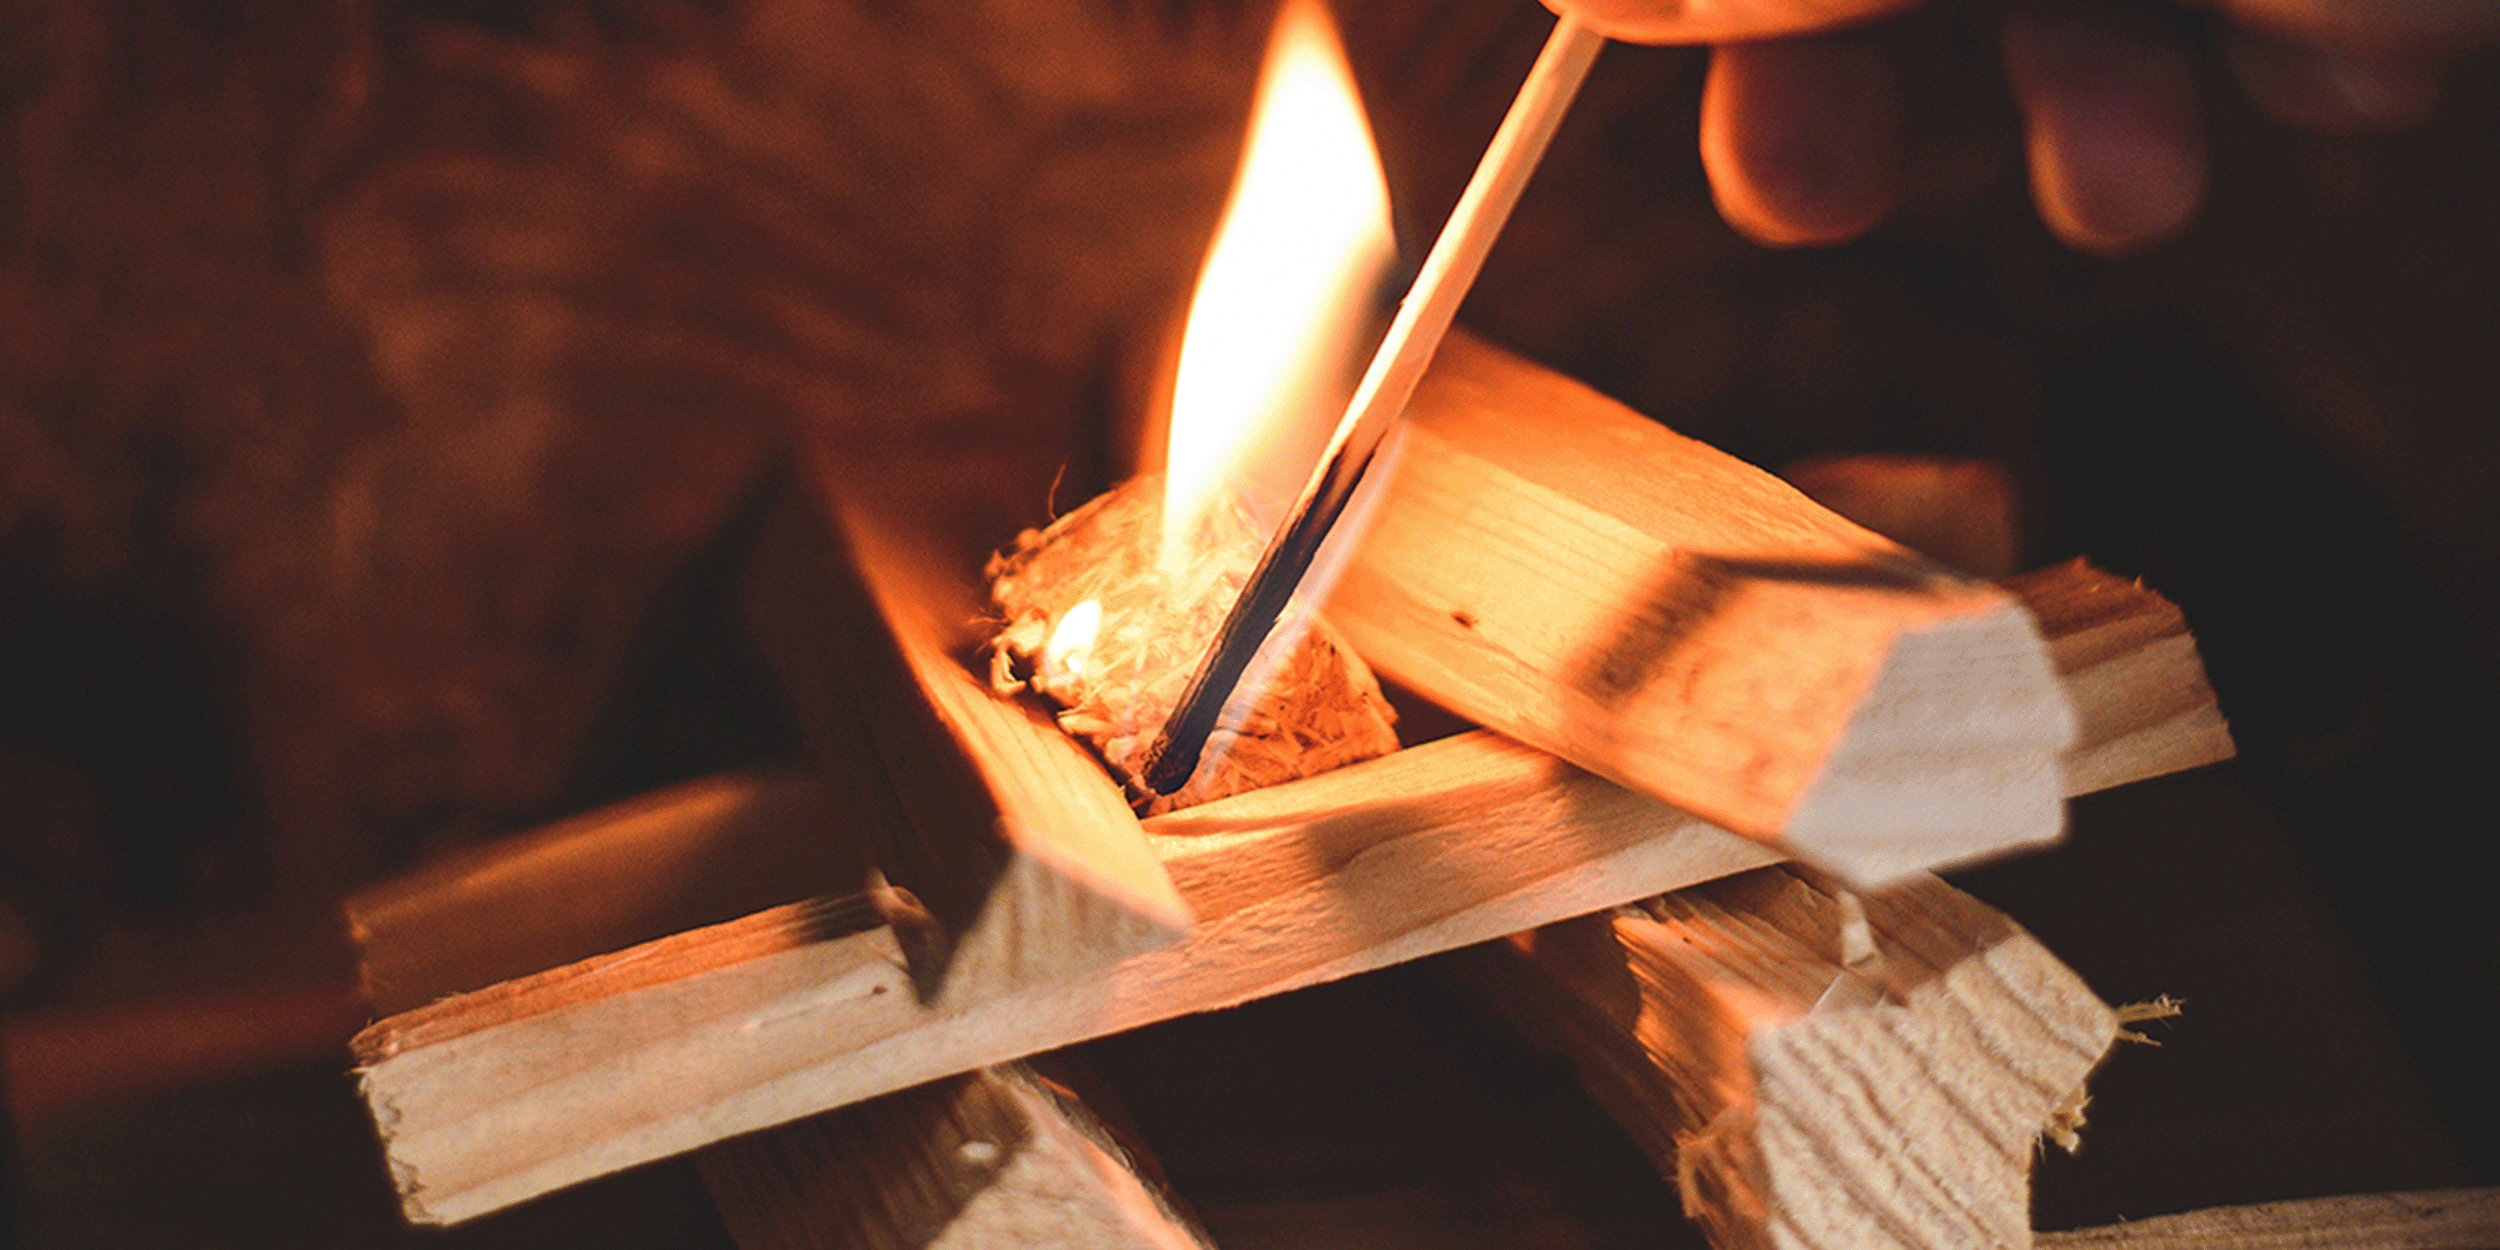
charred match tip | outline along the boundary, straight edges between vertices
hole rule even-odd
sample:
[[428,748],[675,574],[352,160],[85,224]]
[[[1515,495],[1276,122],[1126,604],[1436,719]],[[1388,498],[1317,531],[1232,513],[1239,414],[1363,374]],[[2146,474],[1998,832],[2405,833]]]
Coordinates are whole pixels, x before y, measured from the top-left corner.
[[1144,785],[1156,795],[1167,796],[1182,788],[1195,771],[1203,752],[1207,731],[1201,730],[1185,739],[1176,736],[1168,723],[1153,745],[1153,754],[1143,776]]
[[[1296,544],[1272,541],[1226,618],[1213,647],[1205,654],[1154,741],[1142,779],[1157,795],[1170,795],[1185,786],[1198,767],[1217,721],[1247,668],[1275,624],[1310,560],[1307,551],[1297,559],[1288,549]],[[1289,524],[1280,541],[1296,528]]]

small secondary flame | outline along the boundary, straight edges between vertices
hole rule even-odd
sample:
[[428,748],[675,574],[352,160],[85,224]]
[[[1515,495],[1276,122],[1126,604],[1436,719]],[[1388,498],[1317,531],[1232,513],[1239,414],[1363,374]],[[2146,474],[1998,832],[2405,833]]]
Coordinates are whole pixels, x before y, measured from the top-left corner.
[[1286,0],[1267,54],[1247,145],[1227,209],[1193,296],[1177,370],[1167,451],[1163,543],[1166,562],[1187,559],[1184,537],[1227,491],[1238,492],[1264,524],[1272,526],[1297,495],[1345,407],[1362,364],[1378,288],[1396,259],[1386,184],[1345,56],[1321,0]]
[[1069,609],[1053,629],[1045,645],[1043,659],[1045,669],[1055,674],[1083,677],[1086,658],[1100,626],[1101,610],[1098,601],[1086,600]]

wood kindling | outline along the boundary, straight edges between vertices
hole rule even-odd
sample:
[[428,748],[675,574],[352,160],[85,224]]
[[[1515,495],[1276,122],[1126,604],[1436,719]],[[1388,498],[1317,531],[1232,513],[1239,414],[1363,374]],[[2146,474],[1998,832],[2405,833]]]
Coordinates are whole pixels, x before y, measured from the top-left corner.
[[1380,673],[1465,717],[1865,884],[2053,839],[2062,827],[2060,762],[2076,726],[2032,619],[2006,590],[1957,575],[1826,510],[1771,475],[1661,426],[1577,383],[1467,337],[1453,334],[1409,407],[1378,506],[1325,615]]
[[[627,961],[683,975],[611,996],[597,961],[379,1022],[356,1042],[365,1090],[413,1219],[455,1223],[580,1180],[894,1090],[1189,1012],[1209,1010],[1525,930],[1767,864],[1778,853],[1519,744],[1481,731],[1145,822],[1148,845],[1198,923],[1182,940],[1064,980],[1005,987],[931,1011],[915,1003],[891,928],[809,942],[782,912],[663,939],[629,951]],[[2094,644],[2060,656],[2071,682],[2119,672],[2127,683],[2184,683],[2205,690],[2192,650],[2142,653],[2118,642],[2124,620],[2167,614],[2167,604],[2077,564],[2030,586],[2119,605]],[[2085,701],[2084,743],[2131,741],[2136,767],[2157,772],[2203,764],[2229,748],[2217,725],[2172,714],[2166,695]],[[576,826],[582,846],[542,862],[563,866],[544,888],[597,878],[596,827]]]

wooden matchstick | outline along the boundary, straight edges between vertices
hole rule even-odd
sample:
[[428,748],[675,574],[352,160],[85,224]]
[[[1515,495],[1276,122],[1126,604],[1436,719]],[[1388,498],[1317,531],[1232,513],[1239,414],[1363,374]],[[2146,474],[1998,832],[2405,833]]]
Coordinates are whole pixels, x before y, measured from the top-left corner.
[[1272,539],[1148,754],[1144,782],[1160,795],[1177,792],[1196,770],[1204,745],[1253,657],[1273,628],[1367,471],[1383,439],[1412,396],[1496,239],[1605,40],[1576,18],[1561,17],[1412,284],[1309,482]]

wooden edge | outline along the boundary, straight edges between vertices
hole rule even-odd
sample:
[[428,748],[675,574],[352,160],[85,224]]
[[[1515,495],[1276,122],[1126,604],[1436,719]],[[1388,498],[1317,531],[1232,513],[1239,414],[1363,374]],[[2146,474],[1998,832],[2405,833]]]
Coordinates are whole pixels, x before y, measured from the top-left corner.
[[393,1015],[444,997],[819,895],[839,892],[857,885],[838,848],[833,807],[815,781],[796,770],[740,770],[688,782],[461,853],[349,897],[343,906],[351,938],[359,948],[363,993],[379,1014]]
[[2216,1208],[2129,1221],[2117,1225],[2036,1234],[2033,1244],[2045,1250],[2080,1250],[2092,1246],[2117,1250],[2419,1250],[2485,1250],[2500,1246],[2500,1189],[2482,1188],[2345,1195]]
[[1678,1185],[1688,1211],[1721,1248],[1830,1243],[1860,1246],[2022,1245],[2028,1237],[2028,1167],[2036,1138],[2054,1122],[2115,1036],[2115,1016],[2071,973],[2005,917],[1929,878],[1863,900],[1871,945],[1851,951],[1849,908],[1825,888],[1773,867],[1468,951],[1449,965],[1454,979],[1532,1038],[1568,1053],[1600,1102]]
[[[1961,578],[1824,509],[1778,478],[1666,429],[1583,386],[1476,341],[1454,335],[1408,411],[1394,476],[1328,607],[1328,616],[1381,673],[1465,716],[1739,832],[1827,858],[1840,870],[1882,877],[2040,840],[2059,821],[2055,767],[2073,727],[2030,621],[1994,586]],[[1943,798],[1972,809],[1905,838],[1908,814]],[[1882,732],[1893,723],[1925,724],[1923,752],[1902,749]],[[1904,863],[1859,864],[1882,845]]]
[[808,900],[432,1001],[420,1007],[386,1017],[362,1029],[350,1042],[350,1053],[361,1068],[385,1062],[404,1052],[436,1046],[503,1025],[563,1012],[569,1008],[667,987],[720,968],[738,966],[793,951],[831,944],[862,945],[853,936],[881,931],[887,908],[868,894]]
[[957,1250],[1040,1245],[1103,1247],[1107,1250],[1192,1250],[1212,1244],[1081,1103],[1020,1065],[1009,1064],[946,1078],[704,1148],[695,1160],[732,1237],[745,1250]]

